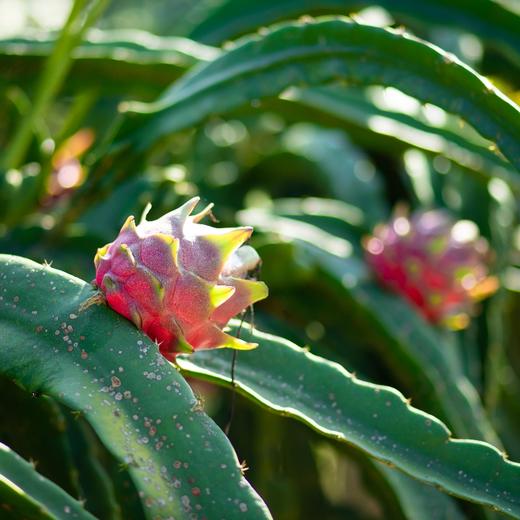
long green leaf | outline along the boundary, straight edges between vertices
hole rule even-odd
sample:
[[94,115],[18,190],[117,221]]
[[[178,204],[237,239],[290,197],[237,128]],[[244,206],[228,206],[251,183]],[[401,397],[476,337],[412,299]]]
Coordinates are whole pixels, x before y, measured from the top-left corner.
[[164,517],[189,518],[193,514],[217,519],[225,510],[227,518],[243,518],[246,510],[249,518],[269,518],[269,514],[259,497],[243,477],[235,454],[226,437],[203,412],[188,386],[175,368],[160,355],[156,346],[129,323],[105,306],[94,305],[84,310],[79,309],[95,292],[89,284],[64,273],[19,257],[0,255],[0,326],[3,332],[0,342],[0,371],[30,391],[37,391],[51,396],[84,416],[113,455],[128,468],[141,494],[145,511],[149,518]]
[[[67,92],[90,85],[105,92],[137,96],[142,95],[150,96],[158,95],[160,91],[197,63],[216,58],[218,50],[183,38],[169,37],[159,37],[146,32],[133,30],[107,31],[91,30],[73,53],[74,61],[65,88]],[[283,98],[293,104],[300,115],[311,109],[318,110],[347,123],[366,128],[376,133],[431,152],[441,153],[450,159],[486,176],[500,176],[519,191],[518,180],[508,164],[484,145],[480,146],[461,134],[460,127],[456,132],[439,125],[429,125],[424,121],[407,115],[378,108],[357,90],[333,87],[321,87],[308,89],[294,89]],[[4,69],[3,81],[33,82],[42,66],[45,57],[51,50],[56,38],[46,33],[33,33],[0,40],[0,66]],[[273,108],[284,111],[285,103]],[[378,139],[371,139],[370,144],[378,144]]]
[[82,508],[80,503],[71,497],[54,483],[37,473],[33,466],[0,442],[0,509],[2,518],[52,519],[65,517],[73,519],[94,520],[93,516]]
[[[434,417],[410,406],[401,394],[395,389],[361,381],[339,365],[314,355],[285,340],[244,327],[242,336],[258,343],[259,347],[253,351],[238,354],[234,375],[235,387],[242,394],[272,411],[298,419],[322,434],[342,442],[350,443],[382,461],[395,466],[418,479],[436,486],[450,493],[478,503],[488,505],[520,518],[520,497],[518,490],[520,479],[520,464],[507,461],[497,449],[481,441],[454,439],[445,425]],[[231,387],[231,371],[232,353],[224,351],[201,351],[190,357],[181,356],[178,361],[184,373]]]
[[81,418],[68,413],[66,417],[68,433],[72,453],[77,470],[81,488],[81,496],[85,507],[98,518],[109,520],[123,520],[120,507],[117,501],[113,484],[99,459],[98,448],[99,443],[95,437],[87,428],[86,424]]
[[431,487],[426,486],[420,482],[410,478],[401,472],[377,462],[373,464],[377,469],[386,479],[397,499],[405,517],[410,520],[414,520],[418,518],[427,518],[430,520],[463,520],[465,517],[459,510],[454,500],[445,494]]
[[314,450],[321,476],[328,491],[339,495],[352,493],[352,478],[345,479],[345,473],[355,473],[354,468],[362,475],[362,482],[373,497],[378,499],[379,503],[384,506],[384,518],[395,520],[462,520],[466,518],[460,511],[456,500],[447,494],[375,459],[343,443],[335,443],[328,441],[323,441],[315,444]]
[[457,114],[471,125],[484,137],[496,143],[504,155],[520,169],[520,111],[517,106],[487,81],[456,58],[434,46],[398,31],[382,29],[358,24],[346,19],[325,19],[306,21],[273,27],[260,35],[243,39],[236,47],[210,63],[199,67],[172,86],[157,102],[151,104],[131,103],[125,107],[130,120],[119,144],[130,144],[138,150],[145,150],[161,137],[175,131],[198,124],[212,114],[220,114],[255,101],[276,96],[290,86],[311,86],[342,80],[358,85],[391,85],[421,101],[435,104],[449,112]]
[[[384,8],[397,17],[424,25],[451,26],[472,32],[490,44],[501,48],[520,63],[520,17],[507,9],[497,2],[490,0],[425,0],[418,2],[411,0],[378,0],[377,5]],[[374,4],[366,0],[313,0],[309,3],[298,0],[250,0],[246,2],[239,0],[227,0],[217,9],[209,12],[209,16],[193,29],[190,35],[193,39],[209,43],[216,44],[281,20],[295,18],[301,15],[332,14],[347,14]]]
[[[239,213],[238,218],[261,230],[281,235],[284,239],[293,241],[301,258],[306,258],[309,263],[319,266],[320,270],[332,283],[340,295],[365,323],[364,332],[372,335],[375,342],[380,347],[393,369],[401,372],[419,388],[427,389],[426,396],[439,415],[448,422],[459,436],[482,438],[496,445],[501,445],[487,418],[477,392],[450,354],[449,346],[444,344],[442,337],[419,316],[404,300],[381,289],[372,282],[366,264],[354,254],[355,248],[346,240],[307,222],[303,223],[289,217],[281,217],[262,210],[248,210]],[[307,220],[311,219],[312,215],[307,215]]]
[[[485,180],[494,177],[499,177],[509,184],[516,192],[520,192],[520,180],[515,169],[506,161],[491,149],[489,141],[479,139],[456,121],[430,122],[421,109],[413,115],[378,107],[368,96],[366,92],[351,87],[326,86],[302,89],[293,89],[282,95],[283,99],[295,104],[294,110],[298,111],[299,117],[309,109],[325,114],[337,121],[338,125],[345,124],[370,131],[369,137],[362,144],[372,149],[381,148],[385,151],[398,149],[405,150],[409,145],[430,153],[441,154],[452,161],[478,174]],[[285,105],[274,103],[274,108],[284,112]]]
[[[170,37],[159,37],[143,31],[131,30],[91,30],[86,35],[83,42],[72,51],[73,61],[67,82],[63,87],[67,93],[86,86],[93,86],[107,93],[115,93],[127,96],[145,94],[149,96],[156,96],[190,67],[202,61],[213,59],[219,54],[219,50],[184,38]],[[46,56],[51,52],[56,40],[53,34],[37,32],[25,34],[0,40],[0,65],[3,71],[2,82],[30,83],[34,81],[42,67]]]
[[[76,469],[67,435],[68,431],[65,417],[57,403],[51,399],[43,397],[36,398],[5,378],[0,377],[0,388],[0,441],[8,446],[26,460],[35,460],[39,473],[53,481],[67,493],[76,497],[81,496],[81,490]],[[38,424],[38,436],[34,435],[34,424]],[[56,464],[55,460],[60,460],[60,465]]]
[[46,112],[52,100],[58,91],[68,72],[72,63],[71,52],[80,41],[87,28],[93,24],[107,6],[108,0],[75,0],[71,8],[69,16],[46,61],[37,85],[33,103],[29,114],[21,119],[1,160],[2,167],[7,169],[20,167],[23,162],[31,140],[34,125]]

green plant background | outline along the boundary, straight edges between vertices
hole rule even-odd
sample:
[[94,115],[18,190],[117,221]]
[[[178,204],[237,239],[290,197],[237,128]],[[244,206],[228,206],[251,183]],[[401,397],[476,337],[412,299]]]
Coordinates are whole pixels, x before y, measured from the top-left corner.
[[[520,347],[517,341],[520,281],[518,198],[520,191],[520,16],[516,4],[489,0],[365,1],[111,0],[54,0],[44,17],[35,1],[11,2],[0,25],[0,347],[0,518],[165,518],[482,519],[520,517]],[[271,294],[244,317],[255,326],[233,322],[234,333],[253,336],[259,347],[251,352],[210,351],[179,357],[178,368],[161,359],[154,344],[104,305],[79,310],[92,293],[94,250],[112,240],[129,213],[138,216],[149,202],[153,219],[196,195],[214,204],[219,225],[254,225],[252,243],[263,259],[261,275]],[[500,290],[481,306],[467,329],[454,333],[427,324],[409,304],[379,287],[364,262],[360,241],[400,203],[412,209],[447,208],[455,217],[474,220],[494,251],[493,272],[500,281]],[[84,175],[70,188],[58,155],[88,128],[94,140],[67,163]]]

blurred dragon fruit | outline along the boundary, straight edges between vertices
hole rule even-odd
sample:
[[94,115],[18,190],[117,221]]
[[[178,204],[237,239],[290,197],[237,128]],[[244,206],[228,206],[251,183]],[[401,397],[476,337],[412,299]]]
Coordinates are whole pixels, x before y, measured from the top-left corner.
[[441,324],[453,329],[466,328],[477,301],[493,293],[497,287],[497,278],[488,275],[489,250],[487,241],[479,235],[478,227],[472,222],[466,220],[454,221],[445,210],[432,210],[413,213],[410,217],[399,210],[389,223],[376,227],[374,235],[363,241],[367,260],[383,285],[405,297],[419,309],[426,319],[435,324]]
[[200,198],[195,197],[179,208],[154,221],[147,221],[145,216],[137,227],[132,216],[127,219],[116,239],[98,250],[95,258],[96,274],[95,283],[103,292],[110,307],[132,321],[151,338],[159,343],[161,352],[169,359],[174,359],[177,352],[191,352],[196,349],[223,347],[249,349],[257,346],[226,334],[222,329],[229,320],[255,302],[266,297],[268,292],[266,284],[248,278],[248,273],[258,266],[260,259],[254,248],[243,244],[253,232],[251,227],[216,228],[198,223],[210,213],[212,204],[196,215],[191,215]]

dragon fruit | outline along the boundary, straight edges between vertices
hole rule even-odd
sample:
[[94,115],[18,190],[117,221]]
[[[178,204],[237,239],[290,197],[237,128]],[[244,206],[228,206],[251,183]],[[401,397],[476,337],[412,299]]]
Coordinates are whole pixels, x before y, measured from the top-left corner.
[[250,246],[242,244],[251,236],[252,227],[216,228],[198,223],[211,212],[212,204],[197,214],[191,215],[200,198],[194,197],[179,208],[154,221],[147,221],[144,216],[139,226],[135,224],[134,217],[129,216],[116,239],[98,250],[95,258],[96,274],[95,283],[104,294],[108,305],[117,312],[130,320],[158,344],[163,355],[173,361],[177,352],[191,352],[197,349],[223,347],[249,349],[257,346],[225,333],[223,329],[230,319],[254,303],[266,297],[268,292],[265,283],[248,278],[248,274],[259,265],[260,259],[256,251]]
[[487,241],[479,235],[477,225],[467,220],[454,221],[446,211],[442,210],[418,211],[411,216],[399,210],[389,223],[376,227],[374,235],[364,241],[367,261],[382,284],[391,290],[400,294],[417,307],[426,319],[435,324],[441,324],[453,329],[460,329],[466,327],[474,310],[475,302],[493,293],[497,287],[496,277],[488,276],[488,266],[490,254]]

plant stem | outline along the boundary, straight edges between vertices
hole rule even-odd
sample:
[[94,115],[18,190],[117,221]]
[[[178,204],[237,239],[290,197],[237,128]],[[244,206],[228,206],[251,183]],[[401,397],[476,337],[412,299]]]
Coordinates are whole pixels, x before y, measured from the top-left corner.
[[[106,7],[109,0],[75,0],[66,23],[50,55],[47,60],[42,73],[39,79],[34,100],[31,111],[20,122],[14,133],[12,140],[6,151],[2,161],[2,165],[4,169],[18,168],[23,162],[31,142],[34,125],[46,112],[50,104],[59,90],[72,64],[72,51],[80,42],[87,28],[92,25]],[[89,9],[84,7],[90,3]]]

